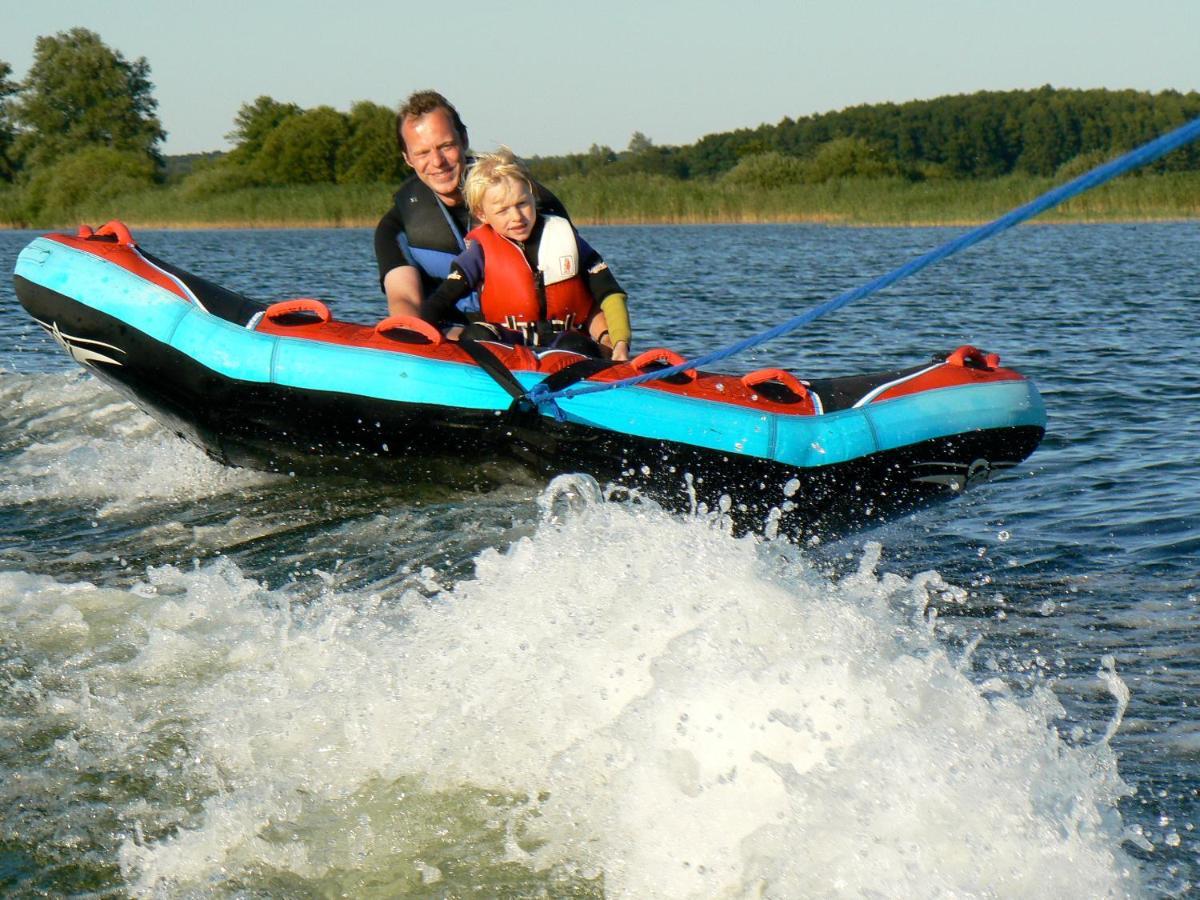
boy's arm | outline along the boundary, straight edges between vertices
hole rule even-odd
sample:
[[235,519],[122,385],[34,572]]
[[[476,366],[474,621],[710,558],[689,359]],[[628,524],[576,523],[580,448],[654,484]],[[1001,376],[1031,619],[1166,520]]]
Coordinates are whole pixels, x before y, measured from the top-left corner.
[[623,361],[628,358],[629,347],[632,336],[631,327],[629,321],[625,293],[614,293],[605,298],[600,305],[607,327],[608,338],[613,349],[613,358],[618,361]]
[[450,274],[435,291],[422,301],[420,307],[420,317],[431,324],[438,325],[449,322],[465,324],[468,320],[456,303],[471,293],[471,288],[462,270],[457,263],[452,263]]
[[484,258],[481,244],[469,240],[467,248],[452,261],[450,274],[437,289],[420,303],[420,318],[436,325],[447,322],[467,323],[466,315],[457,307],[457,302],[469,295],[482,280]]
[[621,354],[622,359],[627,352],[632,335],[627,306],[626,294],[599,253],[579,235],[578,240],[581,268],[584,272],[589,290],[605,315],[609,339],[614,349],[614,358],[618,358],[618,344],[624,344]]

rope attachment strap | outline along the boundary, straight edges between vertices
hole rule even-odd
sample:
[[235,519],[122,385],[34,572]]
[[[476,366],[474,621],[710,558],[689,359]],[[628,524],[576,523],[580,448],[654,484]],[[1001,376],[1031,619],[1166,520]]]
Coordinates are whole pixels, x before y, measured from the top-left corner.
[[556,415],[561,416],[555,401],[585,394],[632,386],[671,376],[715,363],[789,333],[826,314],[879,291],[932,265],[1004,231],[1135,168],[1145,165],[1200,138],[1200,117],[1041,195],[1037,198],[984,225],[975,228],[954,239],[863,285],[839,295],[769,329],[692,359],[614,382],[584,382],[556,390],[549,389],[544,382],[532,387],[526,396],[540,407],[548,405]]

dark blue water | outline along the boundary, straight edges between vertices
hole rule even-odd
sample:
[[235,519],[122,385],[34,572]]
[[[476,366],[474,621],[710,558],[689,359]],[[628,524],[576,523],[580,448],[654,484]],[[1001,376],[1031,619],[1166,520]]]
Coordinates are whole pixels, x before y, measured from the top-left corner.
[[[486,495],[358,482],[289,479],[218,468],[82,372],[22,314],[8,283],[0,285],[0,796],[0,886],[18,893],[400,895],[814,896],[1178,896],[1200,880],[1200,758],[1200,479],[1195,422],[1200,392],[1200,225],[1024,226],[728,364],[733,370],[784,364],[814,377],[904,366],[968,342],[995,352],[1039,384],[1050,416],[1047,440],[1027,464],[952,503],[857,536],[799,547],[728,536],[709,523],[591,499],[585,482],[551,496],[525,482]],[[629,292],[637,342],[693,354],[753,333],[887,271],[959,233],[954,229],[849,229],[803,226],[586,228]],[[258,299],[321,296],[345,319],[381,317],[368,231],[147,232],[138,236],[150,252]],[[0,233],[0,260],[8,271],[30,234]]]

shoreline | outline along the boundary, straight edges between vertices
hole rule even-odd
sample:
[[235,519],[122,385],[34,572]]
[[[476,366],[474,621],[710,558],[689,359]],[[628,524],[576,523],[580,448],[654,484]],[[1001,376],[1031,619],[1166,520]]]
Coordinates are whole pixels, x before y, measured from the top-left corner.
[[[972,227],[986,224],[994,219],[969,217],[940,219],[886,220],[860,220],[828,214],[778,216],[750,215],[737,217],[666,216],[660,217],[573,217],[572,221],[579,227],[617,226],[624,227],[767,225],[816,225],[847,228],[890,228]],[[248,230],[370,229],[376,226],[379,218],[323,220],[300,219],[288,220],[222,220],[216,221],[131,219],[120,219],[132,230]],[[1200,216],[1161,215],[1151,216],[1055,215],[1049,212],[1022,224],[1043,225],[1156,224],[1200,222]],[[0,231],[62,232],[76,230],[82,222],[30,226],[18,226],[0,223]],[[89,222],[90,226],[99,227],[104,221]]]

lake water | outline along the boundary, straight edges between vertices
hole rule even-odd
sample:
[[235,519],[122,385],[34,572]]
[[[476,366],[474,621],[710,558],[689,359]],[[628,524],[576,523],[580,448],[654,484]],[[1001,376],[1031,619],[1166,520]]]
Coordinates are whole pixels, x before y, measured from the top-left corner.
[[[730,536],[709,521],[616,502],[582,501],[570,485],[513,484],[491,493],[276,476],[220,468],[79,369],[21,312],[6,278],[0,293],[0,892],[17,895],[160,896],[1062,897],[1185,896],[1200,882],[1200,430],[1200,224],[1023,226],[736,361],[733,370],[778,363],[814,377],[904,366],[967,342],[996,352],[1039,384],[1050,416],[1046,442],[1026,464],[951,503],[864,533],[803,545]],[[744,337],[885,272],[956,234],[957,230],[746,226],[585,228],[629,291],[639,346],[666,344],[688,355]],[[260,300],[318,295],[346,319],[381,316],[367,230],[142,232],[148,251]],[[8,272],[31,233],[0,233],[0,261]]]

